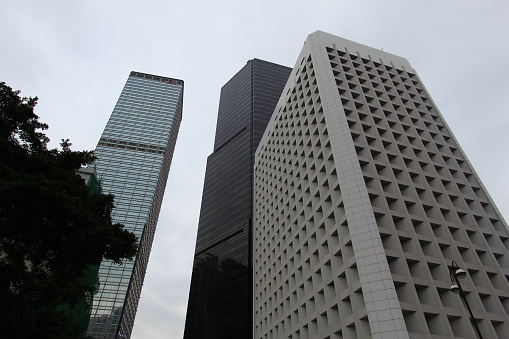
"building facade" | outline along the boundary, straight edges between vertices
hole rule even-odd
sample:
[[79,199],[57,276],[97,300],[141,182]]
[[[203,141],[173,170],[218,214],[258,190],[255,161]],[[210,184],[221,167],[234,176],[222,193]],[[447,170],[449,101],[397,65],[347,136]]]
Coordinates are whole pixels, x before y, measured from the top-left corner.
[[289,68],[253,58],[222,88],[220,100],[213,153],[208,157],[199,222],[193,270],[185,328],[184,338],[188,339],[197,338],[202,339],[247,338],[252,336],[252,292],[251,239],[253,155],[290,73]]
[[135,260],[127,260],[120,266],[108,261],[102,261],[99,270],[99,284],[98,291],[93,300],[93,307],[87,334],[94,338],[130,338],[132,330],[158,218],[182,115],[184,81],[175,79],[135,72],[131,73],[95,150],[97,159],[93,165],[101,182],[103,192],[115,195],[115,208],[112,214],[113,222],[123,224],[139,238],[139,248]]
[[[509,235],[507,226],[416,73],[406,59],[321,32],[315,32],[308,37],[255,155],[253,213],[254,338],[477,338],[476,326],[484,338],[506,338],[509,332]],[[453,262],[468,273],[462,284],[474,321],[460,298],[449,290],[456,281],[448,267]]]

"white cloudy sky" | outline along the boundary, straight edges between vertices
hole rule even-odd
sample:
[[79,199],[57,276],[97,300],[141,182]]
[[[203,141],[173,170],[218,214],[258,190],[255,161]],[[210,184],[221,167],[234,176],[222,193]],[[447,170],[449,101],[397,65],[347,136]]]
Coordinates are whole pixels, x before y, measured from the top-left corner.
[[48,133],[54,146],[63,138],[70,138],[76,150],[94,148],[131,70],[177,78],[185,80],[184,114],[146,279],[132,338],[182,338],[206,159],[211,152],[221,86],[251,58],[258,58],[292,67],[308,34],[321,30],[407,58],[417,71],[502,213],[509,216],[509,186],[507,176],[509,172],[509,38],[509,2],[505,0],[454,0],[400,1],[334,0],[182,1],[140,1],[116,0],[80,1],[0,0],[0,79],[27,96],[39,96],[40,100],[36,111],[50,126]]

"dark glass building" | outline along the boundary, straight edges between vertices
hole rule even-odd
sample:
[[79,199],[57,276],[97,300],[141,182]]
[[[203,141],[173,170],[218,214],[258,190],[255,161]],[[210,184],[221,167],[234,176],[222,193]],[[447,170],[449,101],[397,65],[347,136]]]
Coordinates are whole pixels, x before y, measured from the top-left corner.
[[249,61],[234,77],[223,86],[221,93],[215,138],[214,151],[208,158],[202,200],[190,293],[184,335],[186,339],[198,338],[202,339],[247,338],[252,337],[252,291],[251,236],[253,159],[255,151],[290,74],[291,68],[256,59]]
[[139,238],[139,248],[135,260],[126,260],[121,267],[110,261],[102,261],[99,270],[99,289],[93,300],[93,305],[87,335],[97,339],[130,338],[147,266],[168,175],[182,115],[184,82],[180,80],[136,72],[131,73],[95,150],[97,159],[94,164],[104,192],[114,194],[116,207],[112,212],[113,223],[122,223]]

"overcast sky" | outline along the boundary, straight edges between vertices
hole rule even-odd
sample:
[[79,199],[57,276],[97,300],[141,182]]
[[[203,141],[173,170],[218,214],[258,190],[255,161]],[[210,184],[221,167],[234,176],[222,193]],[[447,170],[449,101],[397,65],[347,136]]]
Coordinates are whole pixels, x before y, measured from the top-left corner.
[[94,149],[131,70],[181,79],[185,81],[183,118],[132,338],[182,338],[206,161],[212,151],[220,89],[249,59],[257,58],[292,67],[308,34],[320,30],[407,58],[418,73],[503,215],[509,216],[509,113],[509,0],[370,1],[359,0],[311,1],[290,0],[226,1],[139,1],[115,0],[83,1],[0,0],[0,79],[26,96],[40,97],[36,112],[50,127],[48,134],[55,148],[61,138],[70,138],[75,150]]

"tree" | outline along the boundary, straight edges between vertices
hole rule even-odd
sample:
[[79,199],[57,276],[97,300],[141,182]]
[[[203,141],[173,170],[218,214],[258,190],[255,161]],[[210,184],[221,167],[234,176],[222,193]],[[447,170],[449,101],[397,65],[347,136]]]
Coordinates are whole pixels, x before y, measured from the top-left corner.
[[109,259],[121,265],[123,259],[132,259],[137,250],[136,237],[121,225],[112,223],[111,214],[114,204],[114,196],[101,194],[89,195],[84,180],[75,173],[77,169],[94,161],[93,151],[71,151],[69,140],[62,140],[61,149],[48,149],[49,138],[43,132],[49,125],[40,122],[34,111],[38,98],[19,97],[20,91],[14,91],[4,83],[0,83],[0,331],[2,337],[17,338],[74,338],[84,329],[77,328],[68,314],[62,310],[62,305],[76,305],[85,295],[94,292],[95,285],[84,280],[85,271],[92,265],[98,265],[102,259]]

